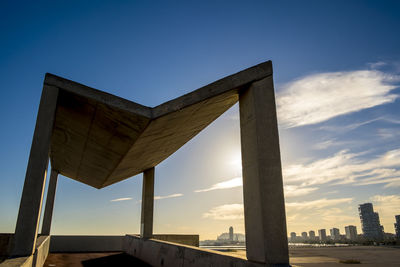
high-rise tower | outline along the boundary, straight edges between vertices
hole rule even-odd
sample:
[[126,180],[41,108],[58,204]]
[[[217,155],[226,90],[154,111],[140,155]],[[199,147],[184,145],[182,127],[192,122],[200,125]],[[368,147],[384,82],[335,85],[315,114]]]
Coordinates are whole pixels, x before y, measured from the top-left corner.
[[231,226],[230,225],[229,232],[229,240],[232,241],[233,241],[234,237],[233,227]]
[[366,239],[376,241],[383,240],[384,235],[383,234],[383,226],[380,225],[379,214],[376,212],[374,212],[372,203],[365,203],[359,205],[359,212],[362,228],[363,234]]

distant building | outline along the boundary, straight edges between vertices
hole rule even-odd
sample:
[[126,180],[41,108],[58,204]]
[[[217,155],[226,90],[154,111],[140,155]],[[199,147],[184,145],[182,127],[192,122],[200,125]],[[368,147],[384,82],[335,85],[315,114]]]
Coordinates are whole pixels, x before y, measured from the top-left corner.
[[330,235],[332,240],[340,240],[340,232],[338,228],[333,228],[331,229],[330,230]]
[[218,242],[219,241],[226,242],[245,242],[245,235],[240,233],[236,233],[236,235],[233,230],[233,227],[231,226],[228,233],[223,233],[217,237]]
[[350,225],[345,227],[346,238],[349,240],[354,241],[357,239],[357,231],[356,226]]
[[310,230],[309,233],[309,239],[311,240],[315,240],[316,239],[315,234],[316,233],[312,230]]
[[394,224],[395,228],[396,238],[398,240],[400,240],[400,215],[396,215],[395,217],[396,223]]
[[290,238],[291,242],[293,242],[297,241],[297,237],[295,232],[291,232],[290,234]]
[[384,235],[383,232],[383,226],[381,226],[379,218],[379,214],[376,212],[374,212],[372,203],[365,203],[359,205],[359,213],[364,237],[368,240],[374,240],[376,241],[383,240]]
[[319,239],[321,241],[325,241],[327,240],[326,231],[325,229],[320,229],[319,231],[318,229]]
[[301,234],[303,241],[308,239],[308,237],[307,232],[302,232]]

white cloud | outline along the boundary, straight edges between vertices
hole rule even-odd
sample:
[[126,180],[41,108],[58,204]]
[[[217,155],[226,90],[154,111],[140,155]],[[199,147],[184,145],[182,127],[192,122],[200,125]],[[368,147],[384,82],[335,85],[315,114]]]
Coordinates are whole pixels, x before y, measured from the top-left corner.
[[215,184],[208,188],[204,189],[195,190],[194,192],[206,192],[216,190],[233,188],[242,186],[242,177],[235,177],[237,178],[230,179],[230,180],[218,183]]
[[368,63],[367,65],[372,69],[378,69],[382,67],[387,65],[387,63],[382,61],[377,61],[379,62]]
[[154,200],[159,200],[163,199],[174,198],[183,196],[183,194],[179,193],[175,193],[177,194],[173,194],[164,196],[156,196],[155,195]]
[[323,73],[310,75],[286,85],[283,92],[277,94],[278,117],[281,124],[285,127],[293,127],[319,123],[337,116],[392,102],[398,97],[390,92],[397,87],[388,83],[399,80],[399,77],[386,74],[376,70],[362,70],[360,71],[339,72]]
[[396,149],[387,152],[372,159],[361,159],[360,156],[364,153],[351,153],[347,150],[343,150],[330,157],[322,159],[306,164],[294,164],[283,168],[283,174],[285,182],[290,184],[301,183],[302,186],[307,186],[319,184],[324,184],[334,182],[338,184],[354,184],[358,185],[379,184],[386,184],[385,187],[391,187],[400,186],[400,149]]
[[244,217],[243,208],[243,204],[228,204],[224,205],[218,206],[212,208],[207,212],[203,214],[203,218],[209,218],[217,220],[232,220],[243,219]]
[[294,185],[285,185],[284,187],[285,197],[292,197],[303,196],[315,191],[319,189],[316,187],[301,187]]
[[117,202],[122,201],[132,200],[132,198],[128,197],[124,198],[119,198],[111,200],[109,201],[113,202]]
[[321,199],[309,201],[297,202],[289,202],[285,204],[288,209],[292,208],[304,210],[302,209],[313,209],[313,210],[317,209],[321,209],[326,207],[330,207],[345,203],[351,203],[353,200],[353,198],[348,198],[328,199],[325,198]]

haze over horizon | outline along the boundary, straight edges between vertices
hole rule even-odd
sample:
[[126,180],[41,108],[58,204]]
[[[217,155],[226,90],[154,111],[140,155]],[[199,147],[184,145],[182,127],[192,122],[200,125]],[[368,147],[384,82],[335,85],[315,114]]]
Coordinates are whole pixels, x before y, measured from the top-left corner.
[[[372,202],[386,232],[394,233],[394,216],[400,214],[400,36],[396,33],[400,27],[400,3],[396,1],[337,1],[333,2],[309,1],[305,4],[294,1],[271,2],[267,1],[169,2],[135,3],[128,1],[98,1],[96,5],[77,1],[16,4],[10,1],[0,3],[0,20],[2,39],[0,46],[0,77],[2,81],[0,114],[3,127],[0,133],[0,167],[1,171],[0,202],[0,232],[14,232],[17,215],[44,76],[48,72],[148,106],[155,106],[222,78],[267,60],[273,61],[286,206],[288,233],[338,227],[343,234],[345,225],[356,225],[360,234],[361,230],[357,207],[361,203]],[[242,197],[240,141],[238,104],[237,104],[155,169],[155,187],[154,233],[177,233],[200,234],[200,240],[213,239],[233,225],[235,232],[244,233]],[[59,178],[52,225],[52,234],[112,235],[139,232],[142,175],[137,176],[99,190],[64,177]]]

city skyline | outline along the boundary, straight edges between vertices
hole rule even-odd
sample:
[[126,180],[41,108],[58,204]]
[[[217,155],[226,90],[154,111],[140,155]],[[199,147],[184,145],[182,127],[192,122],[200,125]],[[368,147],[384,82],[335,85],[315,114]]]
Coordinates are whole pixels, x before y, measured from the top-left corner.
[[[2,3],[0,9],[3,41],[1,45],[0,60],[2,85],[0,112],[4,127],[0,133],[1,184],[0,189],[0,232],[14,232],[44,74],[50,72],[148,106],[155,106],[230,74],[267,60],[273,61],[286,208],[288,233],[308,231],[315,225],[314,231],[336,227],[343,233],[344,226],[353,225],[361,230],[357,207],[359,203],[373,202],[386,232],[394,233],[394,215],[400,214],[400,36],[394,33],[400,28],[399,3],[395,1],[348,1],[324,3],[313,1],[306,5],[295,1],[283,6],[274,2],[255,1],[251,4],[214,2],[169,4],[161,2],[156,4],[101,1],[95,6],[89,3],[55,3],[51,5]],[[154,232],[200,234],[201,240],[214,238],[230,224],[239,232],[244,232],[239,121],[238,105],[235,106],[156,168]],[[108,188],[97,190],[61,176],[58,183],[51,234],[97,234],[112,235],[139,232],[142,176],[139,175]]]

